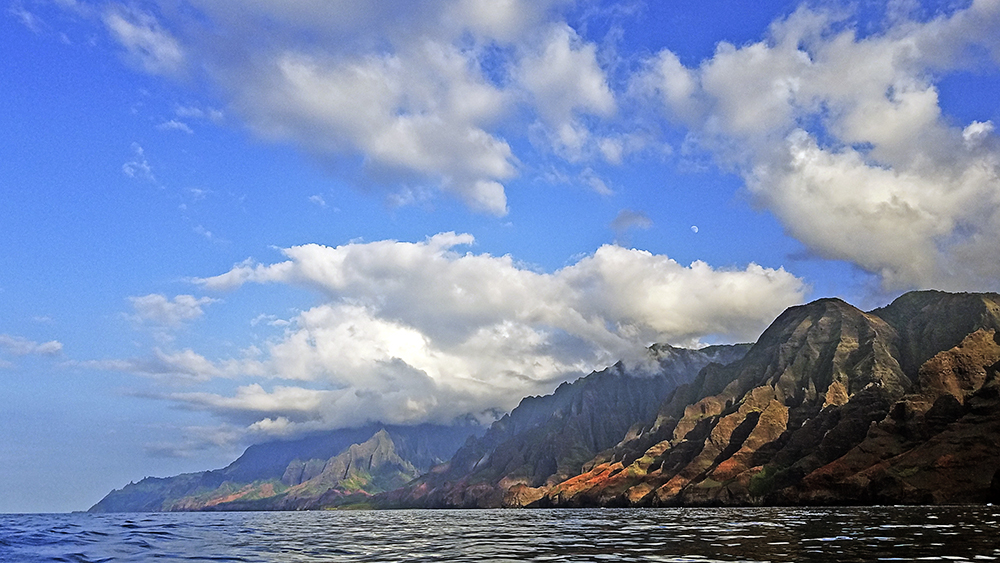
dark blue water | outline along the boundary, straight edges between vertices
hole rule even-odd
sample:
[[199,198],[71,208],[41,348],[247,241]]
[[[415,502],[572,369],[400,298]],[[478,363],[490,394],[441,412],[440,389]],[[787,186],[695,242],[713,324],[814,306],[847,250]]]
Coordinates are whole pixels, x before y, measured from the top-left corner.
[[503,561],[841,561],[918,560],[986,561],[1000,559],[1000,507],[978,506],[974,507],[924,507],[692,509],[408,511],[355,511],[333,512],[0,515],[0,561],[23,562],[183,561],[197,562],[458,561],[496,562]]

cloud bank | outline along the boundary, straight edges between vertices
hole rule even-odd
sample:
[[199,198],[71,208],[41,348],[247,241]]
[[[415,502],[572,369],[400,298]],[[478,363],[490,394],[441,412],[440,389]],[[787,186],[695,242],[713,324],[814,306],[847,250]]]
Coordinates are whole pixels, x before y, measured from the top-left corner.
[[[394,203],[415,202],[442,191],[462,200],[473,210],[498,216],[508,213],[507,184],[537,159],[552,156],[581,167],[581,176],[601,194],[613,193],[588,165],[600,159],[617,166],[633,151],[672,152],[648,131],[677,128],[688,135],[683,147],[697,147],[713,155],[722,168],[738,171],[757,205],[775,214],[787,232],[819,257],[848,261],[879,277],[886,291],[930,287],[946,289],[997,288],[1000,268],[994,249],[1000,246],[1000,146],[994,124],[986,119],[958,123],[942,111],[937,83],[954,72],[995,70],[1000,59],[1000,5],[994,0],[977,0],[964,7],[950,7],[931,18],[912,18],[905,3],[895,4],[863,34],[848,7],[803,7],[773,24],[764,40],[742,46],[719,42],[714,56],[688,67],[669,49],[648,58],[598,46],[565,21],[574,1],[482,0],[329,3],[310,0],[289,5],[265,1],[193,0],[182,11],[172,2],[153,2],[144,9],[112,3],[102,8],[104,26],[133,66],[152,74],[206,82],[261,137],[294,143],[337,171],[362,169],[355,184],[384,186]],[[143,159],[125,166],[128,175],[152,177]],[[635,120],[655,106],[663,113],[651,121]],[[514,152],[527,139],[535,155]]]
[[655,95],[670,118],[688,128],[690,141],[715,155],[721,164],[738,170],[758,203],[775,213],[789,233],[821,257],[846,260],[880,276],[885,288],[939,287],[945,289],[996,288],[1000,273],[996,249],[1000,247],[1000,145],[991,122],[956,123],[942,113],[936,83],[946,73],[1000,64],[1000,2],[977,1],[967,8],[923,22],[903,18],[890,23],[884,31],[861,37],[842,13],[802,8],[772,26],[767,40],[739,47],[720,42],[713,57],[694,67],[685,67],[671,50],[661,51],[636,80],[639,89]]
[[[268,435],[353,425],[376,420],[391,423],[447,422],[470,413],[485,420],[513,407],[525,395],[550,392],[559,383],[633,355],[654,341],[693,345],[705,340],[752,341],[783,308],[803,301],[803,282],[784,270],[750,265],[742,269],[716,269],[700,261],[684,266],[665,256],[609,245],[553,273],[538,272],[519,264],[511,257],[459,251],[475,243],[471,234],[441,233],[420,242],[381,241],[332,247],[313,244],[283,249],[287,260],[270,264],[242,263],[219,275],[194,281],[205,290],[235,292],[248,283],[310,288],[323,298],[321,303],[280,322],[269,322],[267,329],[282,332],[240,358],[210,359],[195,350],[167,351],[157,349],[152,358],[104,361],[97,367],[131,372],[164,381],[197,386],[216,379],[231,379],[237,386],[232,394],[203,390],[159,392],[155,395],[192,409],[211,412],[230,423]],[[151,316],[168,320],[192,315],[206,298],[173,300],[154,295],[140,298],[151,303]],[[187,301],[186,314],[160,314],[160,305],[172,311]]]
[[[181,10],[172,2],[102,6],[102,22],[129,62],[147,73],[206,83],[227,101],[225,116],[236,115],[261,137],[296,144],[333,169],[362,169],[358,184],[383,185],[402,203],[440,191],[458,198],[474,210],[500,216],[508,212],[507,184],[523,171],[523,159],[553,156],[581,166],[580,178],[607,198],[615,192],[587,166],[599,157],[611,165],[659,141],[658,154],[682,156],[693,148],[710,154],[721,168],[739,173],[755,204],[777,216],[787,232],[817,256],[849,262],[878,277],[889,292],[916,287],[1000,289],[1000,141],[989,119],[958,122],[941,108],[938,83],[952,73],[996,68],[1000,58],[1000,2],[983,0],[922,20],[893,9],[875,32],[860,33],[848,9],[801,8],[773,24],[764,40],[739,46],[721,42],[711,57],[691,65],[669,50],[625,60],[611,49],[605,52],[564,20],[570,2],[468,0],[352,3],[191,0]],[[324,297],[323,303],[268,325],[283,329],[256,354],[234,359],[211,360],[192,350],[156,350],[152,358],[119,361],[117,369],[198,383],[224,377],[242,383],[235,392],[177,392],[165,397],[268,434],[342,425],[373,417],[390,422],[416,422],[509,408],[524,394],[547,391],[559,379],[609,363],[653,341],[692,344],[709,340],[752,340],[781,309],[804,299],[803,281],[780,268],[717,269],[699,261],[685,267],[661,255],[609,245],[556,272],[538,273],[508,257],[459,252],[474,241],[470,235],[443,233],[417,243],[383,241],[336,246],[304,245],[285,249],[287,260],[273,264],[246,263],[197,283],[207,291],[236,291],[247,283],[310,287]],[[174,327],[203,314],[204,301],[150,295],[133,302],[139,319]],[[644,212],[627,210],[611,224],[619,235],[651,224]],[[150,167],[137,144],[124,174],[154,180]],[[649,132],[660,128],[687,135],[677,152]],[[656,111],[655,126],[638,129],[634,120]],[[628,79],[622,84],[609,79],[611,68]],[[516,154],[526,140],[537,153]],[[196,117],[178,107],[177,117]]]
[[[170,2],[152,3],[146,9],[110,3],[104,10],[103,23],[130,63],[147,73],[183,79],[204,79],[227,97],[232,107],[261,137],[293,142],[333,167],[349,161],[362,163],[365,182],[387,186],[399,202],[438,190],[457,196],[472,209],[497,216],[508,213],[504,182],[518,174],[519,162],[498,128],[523,108],[534,114],[553,142],[553,150],[574,160],[600,140],[592,137],[583,116],[610,117],[616,102],[596,56],[597,48],[559,20],[556,8],[568,2],[513,0],[501,1],[468,0],[402,2],[360,1],[349,4],[308,1],[291,4],[262,1],[196,0],[180,11]],[[186,131],[183,122],[166,122],[163,126]]]

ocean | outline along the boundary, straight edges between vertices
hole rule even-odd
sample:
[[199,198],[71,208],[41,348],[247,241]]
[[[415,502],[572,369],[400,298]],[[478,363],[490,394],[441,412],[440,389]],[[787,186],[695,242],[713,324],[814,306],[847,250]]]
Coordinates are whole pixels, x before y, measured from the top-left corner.
[[919,560],[986,561],[1000,559],[1000,506],[892,507],[840,508],[689,508],[661,509],[453,510],[87,514],[0,514],[0,562],[144,562],[148,561],[300,563],[350,561],[406,562],[601,561],[709,562],[714,561],[904,561]]

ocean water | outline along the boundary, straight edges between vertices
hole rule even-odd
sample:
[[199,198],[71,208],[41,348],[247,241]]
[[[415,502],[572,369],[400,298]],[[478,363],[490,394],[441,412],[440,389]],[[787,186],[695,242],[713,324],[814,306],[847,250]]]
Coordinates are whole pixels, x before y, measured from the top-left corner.
[[691,561],[902,561],[921,560],[984,561],[1000,559],[1000,506],[954,507],[785,508],[513,510],[411,510],[387,511],[0,515],[0,561],[24,563],[47,561],[84,562],[257,562],[410,561],[414,562],[461,561],[491,562],[510,561]]

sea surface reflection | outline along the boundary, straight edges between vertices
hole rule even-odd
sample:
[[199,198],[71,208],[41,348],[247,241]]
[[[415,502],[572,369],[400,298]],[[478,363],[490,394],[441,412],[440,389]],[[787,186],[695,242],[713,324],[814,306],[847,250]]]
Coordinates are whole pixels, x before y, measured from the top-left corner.
[[723,508],[540,510],[437,510],[306,512],[0,515],[0,561],[130,562],[134,561],[251,562],[406,561],[425,562],[448,561],[789,561],[903,561],[920,560],[986,561],[1000,558],[1000,506],[966,506],[954,507],[770,508]]

